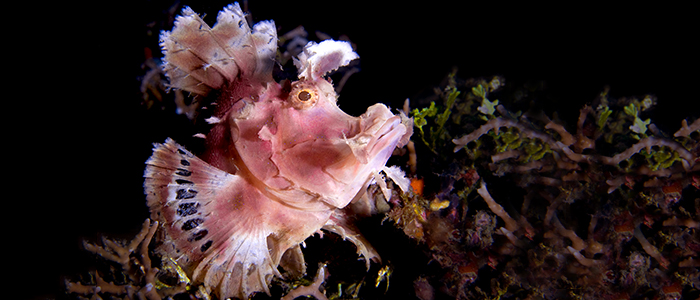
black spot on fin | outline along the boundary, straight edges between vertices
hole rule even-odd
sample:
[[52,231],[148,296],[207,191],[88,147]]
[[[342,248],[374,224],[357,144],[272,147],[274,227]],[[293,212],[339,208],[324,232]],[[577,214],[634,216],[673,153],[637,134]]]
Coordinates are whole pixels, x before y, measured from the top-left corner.
[[189,199],[193,198],[197,195],[198,191],[191,189],[178,189],[176,192],[176,200]]
[[213,242],[214,241],[210,240],[208,241],[200,247],[201,252],[206,252],[212,245]]
[[198,209],[200,205],[198,202],[191,202],[187,203],[183,203],[179,204],[177,211],[177,214],[182,217],[185,217],[191,215],[196,214]]
[[196,219],[192,219],[185,222],[181,228],[183,231],[187,231],[197,227],[203,223],[204,221],[204,219],[198,218],[194,218]]
[[181,185],[188,184],[193,184],[193,182],[188,180],[182,179],[176,179],[175,181],[176,183]]
[[192,235],[189,239],[188,237],[188,241],[192,242],[194,241],[198,241],[202,239],[208,234],[208,230],[207,229],[203,229],[203,230],[198,231],[193,234]]
[[178,168],[176,172],[175,173],[175,174],[183,176],[189,176],[193,173],[192,172],[184,169]]

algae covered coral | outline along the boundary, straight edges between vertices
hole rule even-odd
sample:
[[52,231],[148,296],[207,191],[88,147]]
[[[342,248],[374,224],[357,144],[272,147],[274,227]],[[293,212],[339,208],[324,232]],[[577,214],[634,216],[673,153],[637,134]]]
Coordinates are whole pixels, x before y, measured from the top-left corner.
[[[617,299],[697,297],[700,292],[697,254],[700,240],[700,119],[683,120],[676,131],[664,133],[649,119],[641,120],[640,116],[657,101],[653,96],[629,97],[613,97],[607,87],[589,104],[580,109],[577,121],[568,127],[536,109],[508,110],[507,105],[518,106],[518,96],[536,97],[537,88],[502,88],[503,77],[461,81],[450,75],[447,85],[441,92],[443,105],[430,104],[429,109],[413,110],[417,126],[430,126],[446,130],[437,136],[435,129],[423,146],[438,155],[424,155],[431,166],[442,166],[432,179],[439,181],[425,197],[403,198],[388,216],[402,227],[405,233],[424,244],[433,262],[443,268],[439,275],[425,276],[416,281],[416,288],[429,286],[435,293],[463,299]],[[429,110],[447,110],[452,119],[448,123]],[[465,96],[454,99],[458,89],[468,91]],[[432,203],[450,203],[434,210]],[[445,155],[446,148],[454,149],[455,155]],[[498,97],[503,105],[488,99]],[[418,219],[413,223],[405,221],[410,218]]]

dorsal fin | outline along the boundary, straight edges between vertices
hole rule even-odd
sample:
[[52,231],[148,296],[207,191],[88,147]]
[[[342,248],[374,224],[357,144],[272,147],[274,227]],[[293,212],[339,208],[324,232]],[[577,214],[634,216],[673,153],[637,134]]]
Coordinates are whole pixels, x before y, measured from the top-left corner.
[[189,7],[184,8],[181,15],[176,18],[175,25],[172,31],[162,31],[160,38],[160,44],[165,55],[163,67],[166,74],[170,79],[170,86],[200,95],[206,95],[212,90],[218,89],[238,77],[248,77],[250,81],[264,83],[272,80],[272,71],[277,45],[277,35],[275,26],[273,21],[263,21],[254,26],[252,32],[238,3],[226,7],[218,14],[216,24],[211,28]]

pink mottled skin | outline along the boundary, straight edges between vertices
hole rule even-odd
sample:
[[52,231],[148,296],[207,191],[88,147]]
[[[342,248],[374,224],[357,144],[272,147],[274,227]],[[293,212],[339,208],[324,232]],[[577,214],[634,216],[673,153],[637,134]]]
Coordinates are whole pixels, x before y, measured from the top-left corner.
[[[268,94],[282,95],[282,88],[277,82],[270,82],[266,88],[262,86],[258,83],[254,84],[245,79],[238,78],[235,82],[229,84],[228,87],[221,90],[221,94],[218,98],[214,116],[224,121],[226,116],[230,111],[231,107],[241,99],[253,95],[259,95],[264,91]],[[214,125],[206,136],[206,151],[202,155],[203,159],[219,169],[235,174],[236,168],[231,164],[229,151],[232,144],[230,126],[228,122],[221,122]]]
[[194,282],[199,283],[222,299],[230,297],[246,298],[254,292],[269,292],[268,286],[273,276],[280,276],[279,265],[290,274],[304,274],[305,267],[299,246],[307,238],[322,229],[337,233],[355,243],[369,266],[369,260],[379,256],[352,226],[352,212],[343,209],[353,200],[359,199],[373,180],[382,180],[378,173],[383,170],[392,180],[407,181],[402,174],[385,166],[394,149],[406,144],[411,134],[411,120],[401,115],[395,115],[383,104],[372,105],[359,117],[351,116],[339,109],[333,85],[324,76],[358,57],[347,42],[327,41],[308,44],[294,62],[300,72],[297,81],[276,83],[271,76],[276,45],[276,31],[273,22],[263,21],[249,28],[238,5],[234,3],[217,16],[217,23],[212,29],[191,9],[185,8],[174,29],[161,35],[166,64],[164,68],[173,87],[203,96],[217,95],[214,125],[206,135],[206,150],[199,159],[172,140],[156,145],[153,156],[147,161],[144,184],[152,218],[160,221],[165,236],[159,250],[180,264]]
[[[246,191],[237,186],[232,186],[225,194],[233,195],[240,194],[244,195],[257,194],[267,185],[279,188],[286,188],[290,184],[285,181],[276,184],[273,177],[279,173],[271,158],[273,149],[271,142],[261,140],[258,133],[265,127],[275,123],[288,123],[274,121],[280,118],[289,118],[288,114],[279,111],[285,106],[278,100],[287,98],[289,91],[285,92],[280,84],[272,82],[256,97],[241,97],[257,92],[255,87],[239,83],[232,84],[231,89],[220,98],[216,116],[223,121],[216,124],[207,135],[207,149],[202,158],[213,166],[232,174],[240,175],[259,188]],[[237,211],[234,215],[247,215],[269,229],[274,237],[285,236],[275,248],[286,250],[319,230],[329,218],[332,212],[331,207],[324,207],[319,210],[311,211],[292,208],[278,201],[271,200],[267,197],[258,197],[263,200],[218,203],[214,210],[220,212]],[[274,132],[290,138],[285,140],[287,144],[293,144],[296,139],[324,136],[342,136],[340,128],[329,129],[326,125],[333,119],[323,115],[323,111],[318,111],[317,119],[307,123],[293,122],[298,119],[293,116],[287,121],[290,125],[283,128],[273,128]],[[244,109],[246,102],[255,103],[260,110],[256,117],[245,120],[234,120],[240,111]],[[273,255],[273,261],[279,262],[284,251],[277,251]],[[324,158],[317,156],[308,156],[314,158]],[[226,215],[220,217],[226,219]]]
[[[222,193],[227,198],[233,200],[216,202],[213,211],[219,212],[219,219],[226,220],[232,218],[240,219],[243,215],[249,220],[241,224],[258,227],[265,230],[264,235],[272,238],[277,245],[267,245],[271,250],[272,263],[279,264],[282,255],[285,251],[314,233],[323,226],[330,216],[332,210],[314,211],[307,211],[290,208],[281,203],[262,196],[260,190],[252,186],[242,185],[230,185],[227,190]],[[222,228],[210,227],[210,231],[227,231],[232,229],[229,222],[219,222]],[[229,239],[221,239],[221,244],[213,244],[214,248],[227,248]]]
[[[235,89],[229,93],[224,94],[222,102],[231,101],[232,105],[225,105],[226,113],[220,113],[221,120],[207,136],[207,150],[203,159],[223,171],[242,176],[261,188],[286,189],[299,185],[330,198],[322,200],[334,208],[341,208],[347,205],[368,178],[356,181],[358,173],[367,174],[369,168],[375,168],[386,161],[404,131],[394,130],[402,126],[400,117],[392,114],[382,106],[373,106],[362,117],[352,117],[343,112],[336,104],[336,97],[332,84],[322,78],[312,81],[304,79],[291,83],[288,92],[279,84],[272,82],[257,96],[249,96],[233,101],[237,96],[251,91],[251,87],[244,85],[245,89]],[[370,143],[374,147],[356,155],[346,141],[367,130]],[[314,98],[305,103],[296,99],[299,92],[310,91]],[[318,207],[319,202],[306,208]],[[297,103],[304,107],[294,107]],[[368,161],[369,157],[376,161]]]

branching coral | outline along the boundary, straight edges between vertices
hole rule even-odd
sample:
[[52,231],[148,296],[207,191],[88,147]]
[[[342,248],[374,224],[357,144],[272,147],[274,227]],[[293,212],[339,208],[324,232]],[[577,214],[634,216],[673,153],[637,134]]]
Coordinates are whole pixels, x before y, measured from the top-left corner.
[[321,285],[325,280],[328,275],[327,274],[326,265],[321,265],[318,270],[313,282],[307,286],[300,286],[294,289],[282,298],[284,300],[292,300],[302,296],[312,296],[318,300],[327,300],[328,298],[319,289]]
[[[453,122],[438,126],[445,133],[426,144],[433,153],[442,153],[450,145],[444,141],[454,135],[455,156],[418,156],[436,166],[448,166],[437,173],[443,180],[441,187],[425,187],[427,198],[434,198],[433,202],[449,201],[450,205],[438,211],[430,211],[415,198],[407,198],[390,212],[394,220],[404,220],[416,211],[425,211],[420,224],[432,230],[420,231],[420,236],[409,230],[406,222],[397,222],[404,232],[427,244],[429,255],[444,269],[442,293],[459,298],[478,298],[613,299],[622,295],[633,298],[675,295],[699,296],[697,258],[700,247],[700,235],[697,230],[700,219],[700,121],[682,121],[681,128],[672,135],[664,133],[653,123],[648,110],[657,102],[654,97],[612,99],[607,88],[593,104],[580,109],[574,132],[569,132],[566,125],[535,110],[510,112],[506,107],[512,104],[510,91],[492,90],[488,80],[467,80],[457,84],[453,74],[444,91],[472,91],[445,103],[445,109],[450,109]],[[427,110],[414,109],[414,115],[431,116],[423,112],[443,110],[439,104],[431,103]],[[475,181],[457,174],[478,174]],[[438,232],[452,232],[447,240]],[[466,273],[453,270],[451,265],[463,269]],[[487,95],[498,98],[499,102],[488,100]],[[426,127],[431,122],[421,121],[421,126]],[[431,282],[425,276],[420,282]]]
[[[85,241],[84,246],[87,251],[94,253],[111,262],[117,263],[120,269],[108,275],[115,280],[109,281],[97,272],[92,274],[93,279],[86,283],[66,281],[67,292],[83,296],[90,296],[90,299],[102,299],[101,297],[108,296],[112,298],[131,299],[142,299],[157,300],[166,298],[185,291],[189,280],[177,266],[165,263],[162,271],[157,268],[153,268],[149,251],[149,245],[158,227],[158,222],[153,222],[146,220],[143,225],[142,230],[130,241],[126,243],[106,239],[102,240],[102,247]],[[173,272],[178,283],[170,286],[162,281],[167,274]]]

